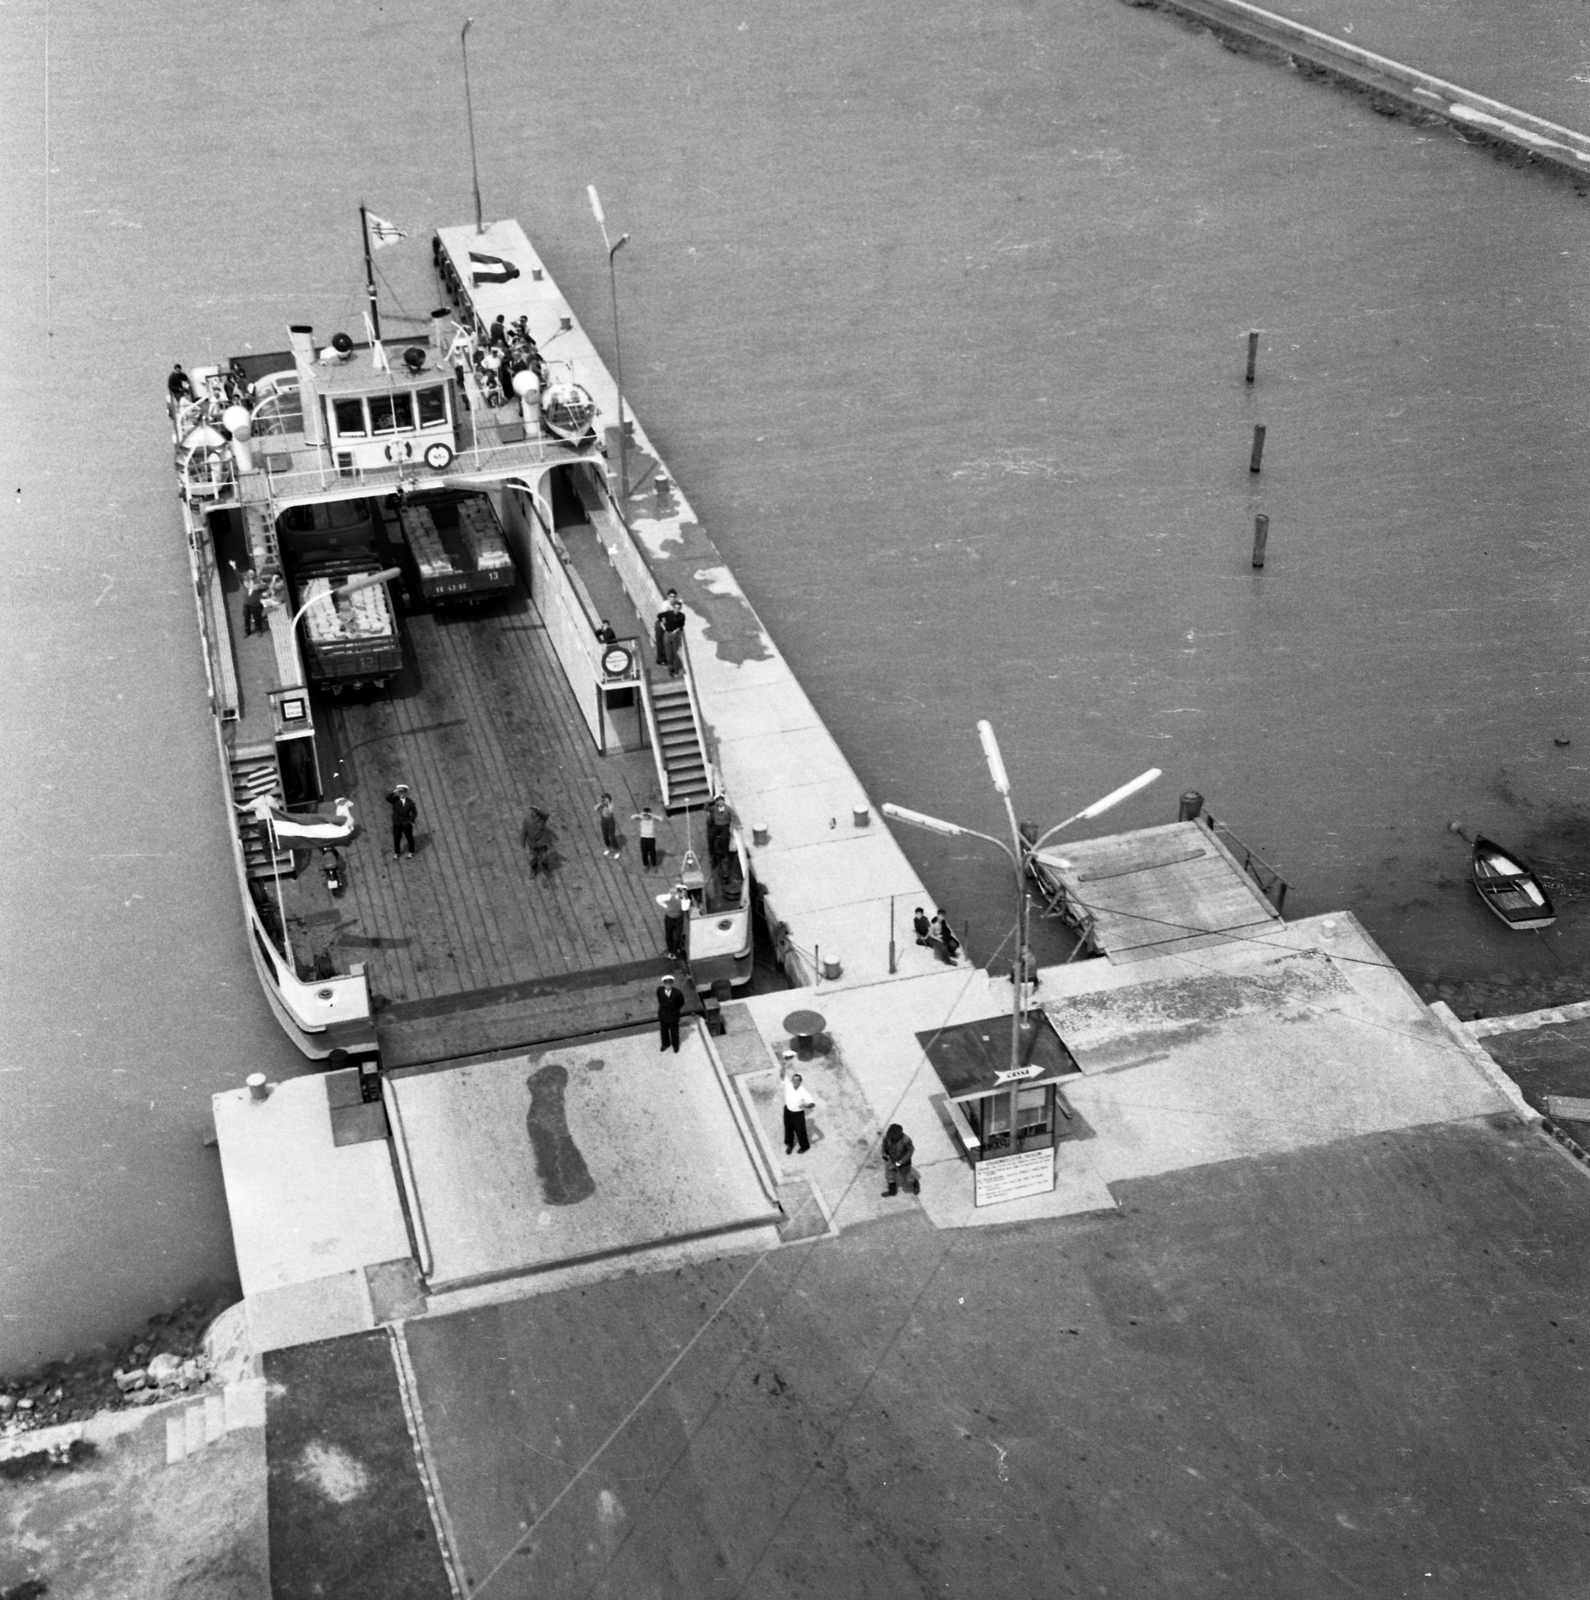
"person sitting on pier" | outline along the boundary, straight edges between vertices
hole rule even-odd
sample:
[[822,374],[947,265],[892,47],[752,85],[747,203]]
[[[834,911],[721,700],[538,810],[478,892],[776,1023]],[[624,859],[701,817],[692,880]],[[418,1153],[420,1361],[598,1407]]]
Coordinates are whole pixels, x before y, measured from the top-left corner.
[[941,959],[949,964],[956,964],[960,947],[959,942],[942,912],[936,912],[930,922],[929,941]]
[[913,918],[913,927],[916,944],[926,947],[930,945],[931,923],[923,908],[919,906],[915,910]]

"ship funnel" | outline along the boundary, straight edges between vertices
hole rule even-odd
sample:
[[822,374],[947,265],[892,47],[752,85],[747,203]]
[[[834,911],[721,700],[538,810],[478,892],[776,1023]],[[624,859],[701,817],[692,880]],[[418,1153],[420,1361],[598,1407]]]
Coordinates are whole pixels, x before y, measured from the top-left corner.
[[304,436],[307,445],[318,446],[321,441],[320,408],[315,378],[316,355],[312,327],[308,325],[292,325],[289,329],[291,344],[301,392]]

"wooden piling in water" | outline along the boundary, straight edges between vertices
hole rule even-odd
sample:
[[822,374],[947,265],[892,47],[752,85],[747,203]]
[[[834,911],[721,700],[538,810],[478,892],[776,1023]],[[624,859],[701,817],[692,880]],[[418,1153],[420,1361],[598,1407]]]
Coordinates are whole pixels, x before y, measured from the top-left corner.
[[1246,383],[1253,384],[1255,380],[1256,360],[1259,336],[1259,331],[1249,331],[1248,339],[1247,361],[1245,379]]
[[1261,461],[1266,435],[1266,427],[1263,423],[1254,425],[1252,446],[1249,469],[1251,474],[1258,474],[1261,469]]
[[1264,569],[1269,523],[1269,517],[1264,514],[1257,514],[1255,518],[1252,560],[1252,568],[1259,570]]

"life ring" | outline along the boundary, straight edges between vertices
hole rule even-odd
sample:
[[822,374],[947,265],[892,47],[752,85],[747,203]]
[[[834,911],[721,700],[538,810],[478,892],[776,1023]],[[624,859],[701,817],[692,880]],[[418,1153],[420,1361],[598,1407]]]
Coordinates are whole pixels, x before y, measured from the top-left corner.
[[385,457],[390,462],[412,460],[414,449],[412,442],[405,440],[387,444],[384,448]]
[[434,471],[441,471],[446,469],[454,459],[454,452],[450,446],[438,441],[428,446],[424,453],[424,462]]

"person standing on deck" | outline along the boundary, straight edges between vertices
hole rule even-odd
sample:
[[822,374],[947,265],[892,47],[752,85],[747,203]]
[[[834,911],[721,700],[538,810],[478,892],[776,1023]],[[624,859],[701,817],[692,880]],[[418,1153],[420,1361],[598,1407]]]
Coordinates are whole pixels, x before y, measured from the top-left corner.
[[784,1099],[783,1122],[786,1155],[793,1153],[797,1143],[801,1154],[809,1153],[810,1137],[805,1120],[807,1111],[816,1109],[817,1101],[803,1085],[802,1075],[785,1067],[781,1072]]
[[686,928],[686,913],[683,901],[677,889],[669,897],[664,907],[664,928],[666,953],[671,957],[682,959],[686,958],[688,943]]
[[663,654],[670,676],[677,677],[683,671],[680,656],[686,619],[682,604],[677,594],[671,591],[668,609],[663,612],[659,620],[662,634]]
[[732,841],[732,818],[726,799],[720,795],[714,799],[708,813],[706,826],[709,863],[715,871],[730,853]]
[[192,401],[195,397],[191,381],[180,363],[175,363],[168,379],[168,395],[175,404],[186,400]]
[[537,806],[531,806],[521,829],[521,842],[530,853],[530,874],[533,878],[544,872],[550,877],[551,871],[549,857],[551,844],[548,812]]
[[680,1022],[686,999],[676,985],[674,975],[665,974],[656,992],[658,1016],[661,1040],[660,1051],[667,1051],[670,1047],[676,1054],[680,1047]]
[[640,846],[641,867],[655,869],[657,865],[656,836],[657,820],[649,806],[643,806],[641,813],[632,814],[631,820],[637,821]]
[[619,844],[611,794],[603,792],[595,808],[596,813],[599,817],[604,846],[604,856],[615,858],[619,855]]
[[403,842],[407,842],[410,858],[415,854],[414,824],[417,818],[417,806],[406,784],[398,783],[385,797],[391,809],[393,860],[400,859]]
[[242,589],[242,600],[245,638],[257,633],[262,635],[268,632],[264,606],[264,587],[255,572],[251,570],[245,574]]

